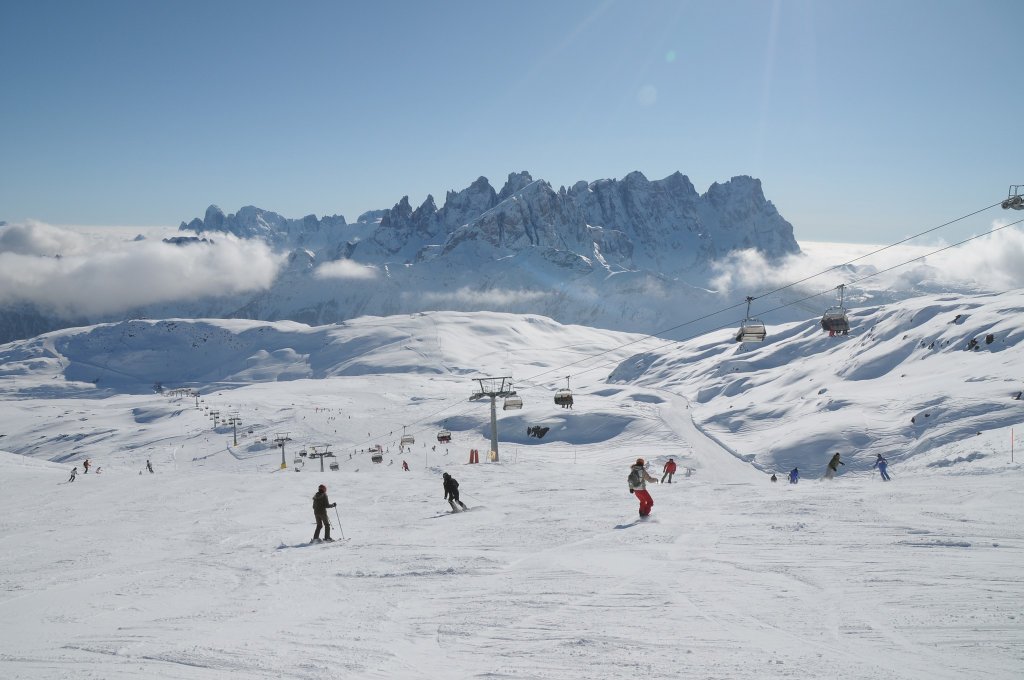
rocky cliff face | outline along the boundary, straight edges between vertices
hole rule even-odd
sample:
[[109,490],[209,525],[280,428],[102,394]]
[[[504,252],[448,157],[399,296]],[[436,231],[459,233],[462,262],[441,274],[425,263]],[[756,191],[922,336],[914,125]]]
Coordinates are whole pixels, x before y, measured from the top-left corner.
[[[706,283],[711,262],[738,248],[753,248],[772,259],[800,251],[791,226],[764,196],[759,179],[737,176],[699,195],[687,176],[677,173],[653,182],[637,171],[622,178],[583,182],[557,189],[525,172],[511,173],[499,191],[483,176],[461,191],[448,191],[440,208],[431,195],[415,209],[404,196],[390,210],[370,211],[351,224],[341,216],[290,218],[249,205],[230,215],[211,205],[203,217],[180,225],[182,235],[213,239],[220,233],[264,241],[290,257],[270,289],[255,295],[214,298],[129,310],[136,317],[239,317],[272,320],[291,319],[313,324],[336,322],[362,315],[383,315],[445,309],[460,311],[485,310],[545,314],[559,321],[646,332],[654,331],[683,304],[693,310],[721,303],[700,285]],[[64,325],[53,320],[26,317],[22,309],[18,324],[0,330],[0,342],[24,336],[28,328],[52,329]],[[92,323],[118,318],[88,319]]]

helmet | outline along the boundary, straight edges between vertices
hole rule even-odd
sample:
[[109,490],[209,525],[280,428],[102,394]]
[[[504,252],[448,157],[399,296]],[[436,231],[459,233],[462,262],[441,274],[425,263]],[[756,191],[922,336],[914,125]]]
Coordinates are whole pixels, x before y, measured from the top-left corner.
[[635,464],[638,465],[644,465],[645,463],[644,459],[642,458],[638,458]]
[[326,492],[327,488],[325,485],[321,484],[320,486],[319,484],[318,491],[321,492]]

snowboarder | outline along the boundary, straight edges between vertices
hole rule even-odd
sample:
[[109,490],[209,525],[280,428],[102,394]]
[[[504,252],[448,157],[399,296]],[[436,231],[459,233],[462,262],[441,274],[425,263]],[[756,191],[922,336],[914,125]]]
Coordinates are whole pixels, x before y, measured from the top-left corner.
[[321,484],[318,488],[318,492],[313,496],[313,508],[315,517],[317,523],[313,538],[311,542],[319,542],[319,536],[322,527],[324,530],[324,540],[330,542],[334,541],[330,536],[331,525],[330,525],[326,510],[330,508],[336,507],[336,503],[330,503],[327,494],[327,489],[325,485]]
[[838,452],[833,455],[828,464],[825,476],[826,479],[833,479],[838,471],[838,465],[846,465],[840,459],[840,453]]
[[154,471],[151,462],[147,458],[146,465],[147,469],[150,473],[154,473]]
[[83,463],[84,473],[87,474],[89,470],[91,464],[88,458]]
[[668,462],[666,462],[663,468],[663,475],[660,483],[665,483],[666,475],[668,478],[668,483],[672,483],[672,478],[677,468],[677,466],[673,458],[670,458]]
[[777,477],[775,473],[773,472],[770,478],[770,481],[774,483],[777,482]]
[[468,510],[467,506],[459,500],[459,485],[456,479],[452,477],[446,471],[443,475],[443,485],[445,496],[452,508],[453,512],[459,510],[456,504],[463,510]]
[[885,458],[879,453],[877,457],[876,461],[873,467],[878,468],[883,481],[889,481],[890,477],[887,471],[887,462]]
[[789,483],[793,484],[797,484],[799,480],[799,472],[797,467],[790,471],[789,476]]
[[71,472],[69,479],[68,478],[68,483],[74,482],[77,474],[77,466],[75,466]]
[[658,483],[658,479],[649,475],[645,467],[645,462],[643,458],[638,458],[635,464],[631,466],[630,472],[627,479],[630,493],[635,495],[640,503],[639,512],[639,517],[647,517],[651,512],[654,502],[650,494],[646,489],[646,482]]
[[409,467],[407,462],[403,460],[402,463],[402,467],[403,471],[409,471]]

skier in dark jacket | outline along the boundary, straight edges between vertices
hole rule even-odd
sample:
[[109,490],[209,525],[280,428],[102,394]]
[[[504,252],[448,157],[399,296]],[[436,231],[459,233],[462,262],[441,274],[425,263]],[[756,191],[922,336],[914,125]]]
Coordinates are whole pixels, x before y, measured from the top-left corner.
[[883,481],[889,481],[890,477],[887,471],[887,462],[885,458],[881,454],[877,454],[877,458],[875,463],[873,467],[878,468]]
[[826,479],[832,479],[838,471],[838,465],[846,465],[840,459],[840,453],[836,452],[833,456],[828,464],[825,476]]
[[463,511],[468,509],[466,505],[459,500],[458,482],[446,471],[443,475],[443,486],[445,494],[445,498],[450,504],[453,511],[459,510],[459,505]]
[[154,471],[151,462],[147,458],[146,465],[147,468],[150,474],[154,473]]
[[326,486],[321,484],[318,488],[318,492],[313,496],[313,509],[317,524],[312,542],[318,542],[321,529],[324,528],[324,540],[329,542],[333,541],[330,535],[331,526],[329,522],[326,509],[336,507],[336,503],[330,503],[327,494],[327,490]]

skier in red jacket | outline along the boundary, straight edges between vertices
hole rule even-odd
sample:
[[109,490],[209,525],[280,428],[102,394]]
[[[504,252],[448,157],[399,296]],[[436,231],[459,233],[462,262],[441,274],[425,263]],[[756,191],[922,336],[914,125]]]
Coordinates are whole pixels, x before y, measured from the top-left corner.
[[676,472],[677,466],[673,458],[670,458],[665,464],[663,468],[663,475],[661,479],[661,483],[665,483],[666,475],[668,478],[668,483],[672,483],[672,478],[675,472]]

